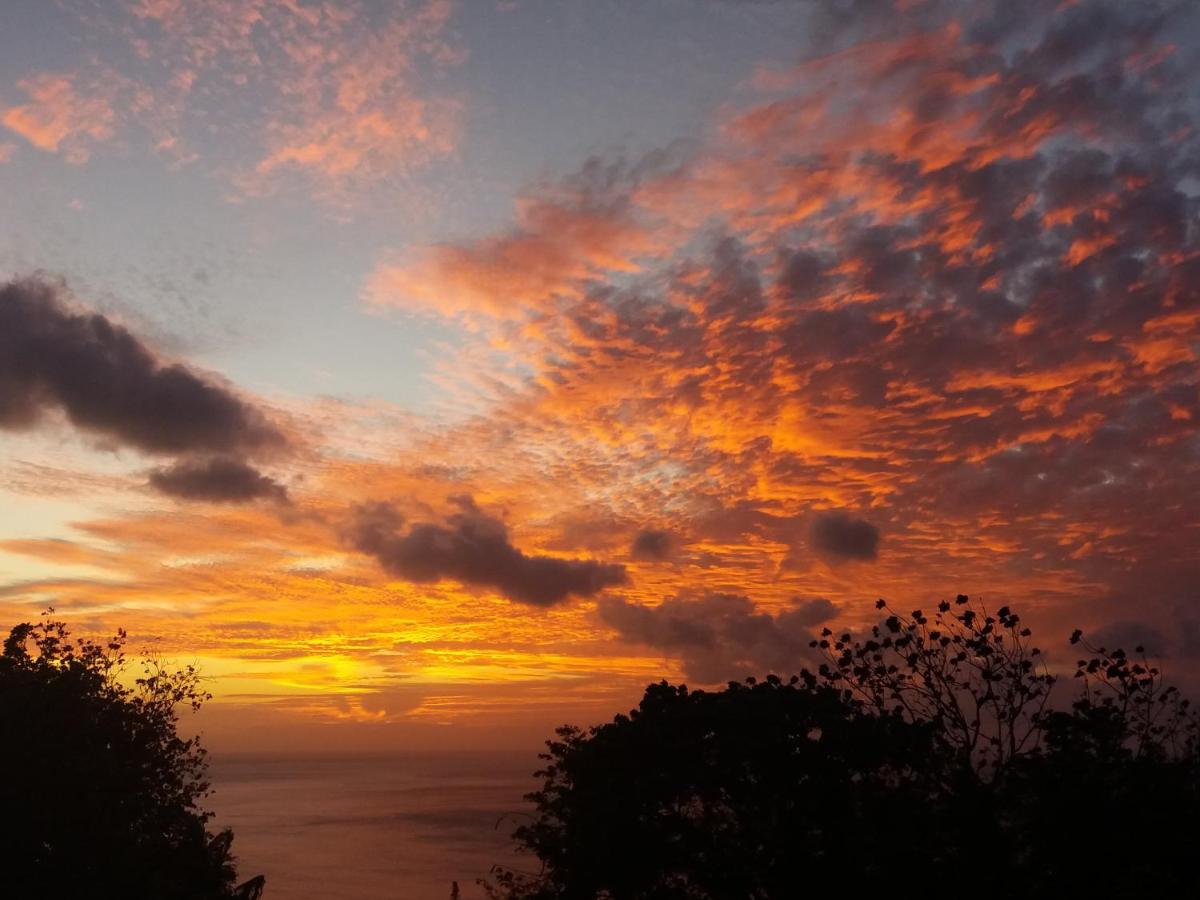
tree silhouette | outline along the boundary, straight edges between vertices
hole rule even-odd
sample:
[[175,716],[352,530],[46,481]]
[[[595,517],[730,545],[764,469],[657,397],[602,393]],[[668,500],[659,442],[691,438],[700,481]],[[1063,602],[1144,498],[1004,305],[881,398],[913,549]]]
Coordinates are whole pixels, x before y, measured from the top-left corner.
[[1147,661],[1071,638],[1091,655],[1075,667],[1081,690],[1063,707],[1050,697],[1056,681],[1017,615],[1005,607],[992,614],[961,595],[928,617],[918,610],[904,616],[879,602],[882,621],[861,639],[826,631],[813,644],[826,661],[785,681],[773,675],[708,693],[662,683],[648,687],[638,709],[592,729],[562,727],[547,745],[541,790],[529,795],[537,814],[514,833],[519,845],[543,864],[538,875],[500,868],[486,887],[491,897],[511,900],[764,900],[810,896],[890,896],[1058,897],[1099,890],[1110,896],[1196,896],[1200,877],[1189,850],[1200,837],[1200,767],[1196,721],[1182,698]]
[[836,637],[827,627],[811,645],[827,658],[818,669],[822,681],[843,687],[876,712],[895,712],[907,720],[930,723],[940,745],[964,766],[994,773],[1039,743],[1043,717],[1055,679],[1043,663],[1040,649],[1030,644],[1031,632],[1006,605],[990,616],[984,608],[972,608],[966,595],[958,595],[954,603],[941,601],[930,619],[920,609],[903,616],[879,600],[875,608],[886,615],[882,622],[872,627],[870,637],[856,641],[849,632]]
[[263,892],[261,877],[236,888],[229,829],[212,835],[206,827],[211,815],[198,806],[209,790],[205,752],[195,740],[177,735],[177,707],[183,703],[197,709],[208,698],[193,667],[169,669],[152,660],[143,660],[140,677],[127,679],[123,630],[105,644],[73,639],[63,623],[46,619],[13,627],[0,655],[0,832],[1,895],[24,898],[120,897],[124,900],[255,900]]

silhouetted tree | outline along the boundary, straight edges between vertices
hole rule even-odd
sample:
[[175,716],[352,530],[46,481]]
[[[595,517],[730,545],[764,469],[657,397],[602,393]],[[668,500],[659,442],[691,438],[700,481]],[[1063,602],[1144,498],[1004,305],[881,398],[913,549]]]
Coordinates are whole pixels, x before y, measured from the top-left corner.
[[590,732],[565,727],[549,746],[542,790],[532,797],[539,811],[536,821],[517,830],[518,840],[545,863],[545,876],[534,880],[503,872],[496,895],[530,897],[787,897],[814,880],[814,860],[840,879],[851,868],[862,885],[886,882],[911,851],[912,817],[923,819],[922,834],[937,824],[927,800],[938,795],[941,788],[929,780],[924,760],[936,750],[931,729],[896,716],[871,714],[857,701],[811,678],[786,682],[772,676],[761,682],[734,683],[722,692],[694,691],[664,683],[649,687],[638,709]]
[[519,845],[540,859],[539,874],[500,869],[487,887],[491,897],[512,900],[760,900],[814,896],[889,896],[1059,897],[1103,889],[1111,896],[1196,896],[1200,875],[1187,850],[1200,838],[1200,766],[1195,719],[1177,692],[1144,660],[1082,643],[1091,655],[1076,666],[1082,689],[1073,703],[1060,709],[1050,703],[1054,680],[1018,617],[1005,607],[992,614],[961,596],[928,617],[918,610],[904,616],[879,603],[883,620],[862,639],[825,632],[813,644],[826,661],[786,681],[773,675],[709,693],[663,683],[649,687],[638,708],[594,729],[562,728],[547,745],[533,820],[514,832]]
[[997,788],[1003,798],[1013,854],[1026,874],[1027,896],[1037,898],[1062,897],[1068,888],[1078,893],[1101,893],[1115,897],[1169,897],[1200,896],[1200,872],[1193,858],[1200,832],[1200,730],[1187,702],[1146,659],[1140,646],[1132,657],[1122,650],[1091,646],[1077,630],[1071,640],[1086,651],[1073,673],[1083,686],[1068,710],[1051,710],[1038,718],[1042,749],[1017,760]]
[[171,670],[150,659],[142,662],[140,677],[125,680],[124,631],[105,644],[73,639],[63,623],[44,619],[12,628],[0,659],[0,896],[19,898],[121,898],[127,900],[206,900],[234,897],[255,900],[262,892],[261,877],[235,889],[231,831],[208,832],[209,814],[198,805],[208,791],[205,752],[196,741],[177,735],[177,707],[183,703],[197,709],[208,697],[193,666]]
[[964,594],[953,602],[941,601],[930,619],[919,609],[906,616],[890,609],[882,599],[875,605],[886,617],[871,629],[870,637],[856,641],[848,632],[836,637],[827,627],[811,645],[827,657],[817,670],[822,681],[847,688],[853,696],[878,712],[894,712],[909,721],[930,723],[939,744],[961,764],[985,777],[1005,768],[1010,761],[1040,745],[1042,721],[1055,680],[1044,665],[1040,649],[1030,644],[1031,632],[1006,605],[990,616],[984,608],[973,608]]

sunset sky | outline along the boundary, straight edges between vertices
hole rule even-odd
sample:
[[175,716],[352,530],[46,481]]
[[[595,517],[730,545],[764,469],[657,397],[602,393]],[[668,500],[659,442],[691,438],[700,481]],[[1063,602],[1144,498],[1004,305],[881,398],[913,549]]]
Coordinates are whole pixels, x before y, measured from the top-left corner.
[[534,744],[556,723],[604,720],[662,676],[700,684],[809,665],[809,635],[823,626],[861,628],[880,596],[907,610],[962,592],[1019,606],[1054,655],[1072,628],[1146,644],[1180,674],[1200,664],[1200,13],[1195,2],[836,0],[545,0],[4,0],[0,27],[0,626],[34,618],[48,606],[88,635],[128,628],[133,647],[202,666],[215,698],[203,719],[213,745],[247,749]]

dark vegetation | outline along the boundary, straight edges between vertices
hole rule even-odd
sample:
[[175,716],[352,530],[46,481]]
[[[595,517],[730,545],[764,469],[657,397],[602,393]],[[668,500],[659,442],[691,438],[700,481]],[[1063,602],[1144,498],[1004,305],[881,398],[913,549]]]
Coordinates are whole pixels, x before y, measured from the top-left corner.
[[177,732],[179,705],[197,708],[208,698],[193,667],[170,670],[149,659],[141,662],[140,677],[127,679],[123,631],[105,645],[72,638],[62,623],[45,619],[13,628],[0,653],[0,853],[0,896],[16,898],[120,898],[124,900],[257,900],[263,889],[261,876],[237,887],[229,829],[214,834],[206,827],[211,817],[199,805],[208,792],[205,752],[194,739],[182,739]]
[[[514,833],[519,845],[540,861],[540,871],[497,870],[484,886],[492,900],[778,900],[807,897],[1200,897],[1200,868],[1192,855],[1200,835],[1200,724],[1182,697],[1141,654],[1090,645],[1077,631],[1070,640],[1080,651],[1075,666],[1053,675],[1020,619],[1005,606],[992,614],[962,596],[931,613],[898,614],[880,602],[882,621],[863,637],[825,631],[812,645],[824,662],[785,680],[773,675],[706,692],[664,682],[649,687],[637,709],[589,730],[565,726],[548,745],[533,817]],[[0,858],[0,897],[147,900],[257,900],[264,888],[261,876],[237,886],[229,831],[209,831],[205,753],[195,740],[179,737],[177,708],[207,700],[194,668],[168,669],[150,659],[130,678],[121,633],[104,645],[72,639],[62,623],[46,619],[14,628],[0,653]],[[1073,673],[1076,689],[1069,695],[1055,681]]]
[[1055,680],[1018,616],[1005,607],[992,614],[961,596],[931,614],[899,615],[880,602],[882,622],[863,638],[824,632],[814,646],[825,662],[786,681],[772,675],[707,693],[664,683],[650,686],[637,709],[590,730],[564,726],[547,746],[542,789],[529,796],[537,813],[514,834],[519,845],[541,861],[540,873],[499,869],[485,886],[493,900],[760,900],[809,897],[1200,897],[1200,867],[1193,855],[1200,835],[1200,754],[1197,721],[1180,695],[1142,656],[1090,645],[1078,631],[1070,639],[1079,652],[1072,697],[1052,697]]

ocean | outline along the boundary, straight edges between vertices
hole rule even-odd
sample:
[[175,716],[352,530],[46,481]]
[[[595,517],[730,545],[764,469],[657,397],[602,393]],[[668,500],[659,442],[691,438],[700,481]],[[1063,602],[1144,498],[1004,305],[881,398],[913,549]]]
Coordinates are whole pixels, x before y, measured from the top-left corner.
[[215,814],[214,827],[232,827],[240,878],[266,875],[266,900],[445,900],[451,896],[451,883],[457,880],[463,900],[485,896],[476,883],[495,864],[537,870],[536,858],[515,854],[510,834],[530,808],[521,796],[537,786],[531,774],[539,761],[529,753],[512,755],[455,753],[437,756],[365,756],[345,758],[311,758],[213,755],[210,774],[214,790],[206,804]]

